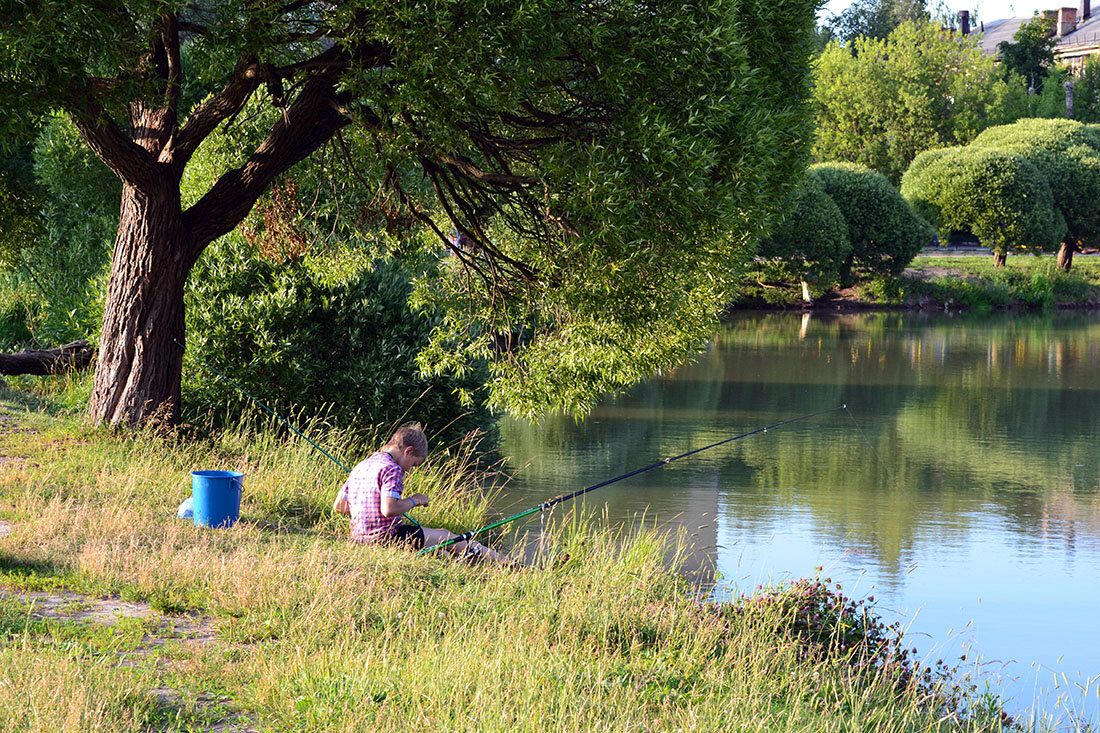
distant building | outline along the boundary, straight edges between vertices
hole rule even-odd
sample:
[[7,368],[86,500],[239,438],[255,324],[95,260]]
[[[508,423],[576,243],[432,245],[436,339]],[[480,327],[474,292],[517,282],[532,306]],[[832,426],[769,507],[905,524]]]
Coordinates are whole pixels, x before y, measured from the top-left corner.
[[[1100,15],[1094,16],[1091,12],[1091,0],[1081,0],[1079,8],[1067,7],[1044,11],[1042,15],[1055,20],[1054,32],[1058,39],[1054,50],[1055,62],[1079,70],[1086,59],[1100,52]],[[1002,42],[1013,43],[1015,32],[1032,17],[1023,17],[989,21],[972,30],[980,38],[979,44],[984,54],[994,56],[998,53],[998,45]],[[962,10],[961,17],[964,35],[969,25],[968,14]]]

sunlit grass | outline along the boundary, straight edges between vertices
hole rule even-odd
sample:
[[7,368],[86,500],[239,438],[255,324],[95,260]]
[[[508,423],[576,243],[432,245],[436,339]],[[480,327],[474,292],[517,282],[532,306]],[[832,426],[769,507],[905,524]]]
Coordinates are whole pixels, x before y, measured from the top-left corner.
[[[14,458],[0,470],[0,517],[15,522],[10,535],[0,541],[0,584],[10,589],[66,588],[148,602],[162,612],[210,615],[218,629],[218,643],[201,649],[172,646],[131,667],[119,668],[114,649],[83,632],[68,637],[58,624],[21,619],[15,606],[0,607],[5,633],[0,659],[0,729],[187,729],[235,708],[275,730],[407,730],[415,726],[444,730],[999,730],[999,709],[950,699],[962,693],[944,680],[925,686],[911,684],[896,664],[880,663],[872,646],[855,653],[826,628],[810,647],[793,625],[797,607],[756,603],[748,613],[704,602],[667,561],[686,552],[684,541],[649,528],[625,530],[561,507],[550,519],[536,567],[515,571],[347,542],[346,518],[332,517],[329,505],[345,474],[323,455],[260,418],[203,438],[106,431],[37,410],[17,417],[35,431],[0,433],[0,455]],[[466,529],[486,521],[490,503],[472,445],[441,452],[410,478],[410,489],[431,494],[432,506],[413,515],[424,523]],[[246,472],[241,522],[229,530],[204,530],[174,517],[177,505],[189,492],[190,469],[234,469]],[[308,433],[343,461],[355,461],[374,448],[327,424],[303,421]],[[183,690],[193,702],[165,707],[150,691],[160,686]],[[217,714],[193,699],[201,693],[226,702]],[[117,648],[138,643],[126,636]]]

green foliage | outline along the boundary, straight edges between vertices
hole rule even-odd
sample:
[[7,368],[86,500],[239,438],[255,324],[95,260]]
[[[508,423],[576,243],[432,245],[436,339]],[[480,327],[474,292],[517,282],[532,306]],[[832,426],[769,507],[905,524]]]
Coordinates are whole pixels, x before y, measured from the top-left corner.
[[851,251],[842,264],[839,275],[842,283],[851,284],[856,278],[872,275],[898,275],[930,240],[933,234],[927,224],[916,215],[905,200],[883,175],[859,165],[848,163],[816,164],[809,169],[822,183],[825,191],[835,203],[845,220]]
[[853,41],[850,48],[832,43],[818,59],[814,73],[817,132],[813,153],[816,161],[852,161],[872,168],[886,175],[896,185],[913,158],[924,150],[969,142],[984,128],[1016,119],[1027,109],[1021,85],[1004,81],[992,59],[983,56],[975,36],[955,38],[943,33],[936,24],[909,22],[902,24],[885,39],[864,38]]
[[1074,119],[1087,123],[1100,123],[1100,58],[1094,55],[1089,57],[1084,63],[1074,80]]
[[845,219],[837,205],[825,190],[817,174],[811,171],[787,201],[784,208],[785,216],[761,242],[757,251],[757,264],[761,267],[763,277],[771,282],[792,283],[807,282],[817,294],[829,289],[838,279],[842,267],[852,250]]
[[2,275],[8,288],[19,294],[28,329],[36,342],[51,346],[81,338],[94,338],[101,315],[102,296],[113,237],[117,227],[120,187],[118,180],[88,149],[71,123],[64,116],[54,115],[46,119],[30,151],[36,196],[32,204],[35,227],[20,247],[8,250]]
[[337,422],[363,432],[394,425],[405,419],[421,421],[435,438],[448,443],[475,429],[486,429],[489,421],[481,401],[472,398],[485,376],[474,370],[464,379],[419,376],[415,364],[416,354],[426,343],[438,319],[410,312],[407,301],[411,286],[409,273],[394,263],[349,255],[339,279],[328,271],[339,264],[330,257],[309,257],[280,264],[263,256],[232,235],[208,249],[198,264],[188,294],[188,356],[185,361],[185,406],[191,414],[229,409],[232,417],[251,407],[247,399],[197,359],[208,361],[265,403],[307,414],[324,412]]
[[1013,37],[1013,42],[1003,41],[997,45],[1005,81],[1017,76],[1023,77],[1027,85],[1039,92],[1043,90],[1045,80],[1053,64],[1054,58],[1053,50],[1058,40],[1054,33],[1055,18],[1040,16],[1037,10],[1033,18],[1021,25]]
[[911,172],[907,172],[902,183],[902,194],[919,214],[939,230],[942,240],[953,230],[968,231],[974,234],[983,245],[1003,254],[1013,248],[1036,251],[1053,247],[1064,237],[1066,222],[1055,206],[1050,187],[1042,173],[1024,157],[1003,150],[981,147],[968,147],[930,153],[935,159],[927,164],[918,157]]
[[1042,118],[1065,118],[1069,117],[1066,104],[1065,82],[1073,80],[1072,72],[1065,68],[1055,67],[1049,71],[1041,92],[1032,100],[1031,111],[1031,116]]
[[848,44],[861,37],[884,39],[901,24],[907,21],[927,22],[929,18],[926,0],[857,0],[827,22],[827,26],[837,40],[843,44]]
[[1050,120],[1026,119],[1011,125],[988,129],[972,142],[972,147],[1005,150],[1016,154],[1033,164],[1045,178],[1050,188],[1054,205],[1064,218],[1067,230],[1065,236],[1078,245],[1091,246],[1100,245],[1100,207],[1096,206],[1100,198],[1100,134],[1088,126],[1069,120]]

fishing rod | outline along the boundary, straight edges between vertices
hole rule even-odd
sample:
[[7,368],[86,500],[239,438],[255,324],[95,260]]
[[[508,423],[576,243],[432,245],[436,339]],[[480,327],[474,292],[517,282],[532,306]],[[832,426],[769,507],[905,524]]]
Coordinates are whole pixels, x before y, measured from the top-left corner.
[[[282,422],[287,427],[323,454],[350,475],[351,470],[345,465],[308,437],[288,421],[247,391],[240,385],[211,364],[192,352],[192,356],[242,393],[260,407]],[[418,522],[407,514],[402,516],[417,526],[421,526]],[[186,352],[186,347],[173,337],[174,342]]]
[[475,530],[471,530],[431,547],[421,549],[417,554],[423,554],[461,542],[468,541],[478,535],[540,511],[546,511],[558,504],[625,479],[635,476],[707,450],[788,424],[818,416],[842,409],[846,409],[846,403],[836,407],[785,420],[722,440],[675,456],[657,461],[649,465],[559,497],[550,500],[529,509]]

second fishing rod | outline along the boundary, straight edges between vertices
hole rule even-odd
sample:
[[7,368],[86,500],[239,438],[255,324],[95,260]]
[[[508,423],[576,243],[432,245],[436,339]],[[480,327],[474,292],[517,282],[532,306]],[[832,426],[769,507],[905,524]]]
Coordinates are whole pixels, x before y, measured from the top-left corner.
[[465,542],[483,533],[536,513],[546,511],[558,504],[581,496],[585,494],[629,478],[726,444],[792,423],[804,420],[846,408],[846,403],[835,407],[795,417],[721,440],[686,452],[670,458],[663,459],[642,467],[601,482],[549,500],[531,508],[475,530],[471,530],[439,544],[421,549],[417,554],[425,554],[461,542]]

